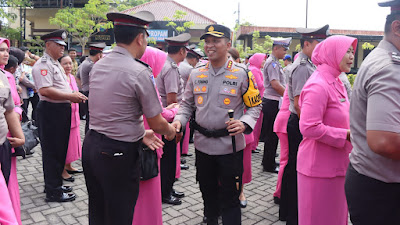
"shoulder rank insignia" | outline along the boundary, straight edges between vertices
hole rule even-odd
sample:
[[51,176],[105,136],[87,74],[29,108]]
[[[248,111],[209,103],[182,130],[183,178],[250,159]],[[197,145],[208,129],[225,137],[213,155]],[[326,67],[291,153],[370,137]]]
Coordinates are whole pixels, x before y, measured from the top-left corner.
[[233,65],[232,59],[231,61],[230,59],[227,65],[227,69],[231,69]]
[[46,62],[47,61],[47,57],[46,56],[42,56],[41,60],[42,62]]
[[171,66],[174,68],[178,68],[177,64],[175,62],[171,62]]
[[276,69],[277,63],[273,62],[271,63],[274,69],[275,67]]
[[393,52],[388,54],[392,55],[391,56],[393,62],[397,64],[400,64],[400,55],[399,55],[395,52]]
[[199,70],[197,71],[202,72],[207,72],[208,70],[208,68],[199,68]]
[[307,59],[303,58],[302,58],[300,62],[301,65],[305,64],[306,62],[307,64]]
[[229,79],[237,79],[238,77],[231,74],[232,75],[226,75],[225,77]]
[[229,69],[227,70],[233,73],[240,71],[240,69],[236,69],[238,68],[234,69]]
[[42,76],[46,76],[47,74],[47,70],[45,69],[41,69],[40,71]]
[[207,78],[209,76],[207,75],[202,74],[195,77],[199,78]]
[[243,100],[246,106],[249,107],[253,107],[261,104],[262,103],[261,96],[258,89],[256,85],[254,76],[250,70],[247,74],[249,83],[248,88],[246,92],[243,96]]

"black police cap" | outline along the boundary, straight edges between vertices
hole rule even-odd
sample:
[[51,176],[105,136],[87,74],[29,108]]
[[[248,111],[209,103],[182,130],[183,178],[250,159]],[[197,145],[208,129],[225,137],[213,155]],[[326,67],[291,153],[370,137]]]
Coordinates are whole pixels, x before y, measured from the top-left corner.
[[329,26],[328,24],[322,27],[313,29],[314,28],[298,28],[297,27],[296,32],[301,34],[301,38],[314,39],[326,39],[329,35]]
[[392,13],[395,12],[400,12],[400,0],[390,0],[392,1],[388,1],[379,3],[377,4],[381,7],[391,7],[391,11]]
[[181,46],[185,47],[189,50],[190,48],[188,46],[189,40],[191,39],[191,35],[188,33],[184,33],[177,36],[166,38],[165,37],[165,42],[167,42],[168,46]]
[[150,12],[146,11],[140,11],[132,15],[128,15],[128,14],[114,12],[110,13],[107,14],[107,18],[109,21],[113,21],[115,27],[116,26],[128,26],[141,28],[146,29],[148,29],[148,25],[155,20],[155,19],[154,15]]
[[61,29],[60,29],[44,35],[42,37],[41,35],[41,40],[45,41],[45,42],[49,41],[53,41],[57,43],[58,44],[65,46],[67,45],[64,40],[66,37],[67,39],[67,34],[65,30]]
[[210,25],[205,28],[205,33],[200,37],[201,41],[203,38],[204,40],[206,36],[209,35],[216,37],[225,37],[229,39],[231,39],[231,30],[227,27],[222,25],[216,24],[212,24],[214,25]]

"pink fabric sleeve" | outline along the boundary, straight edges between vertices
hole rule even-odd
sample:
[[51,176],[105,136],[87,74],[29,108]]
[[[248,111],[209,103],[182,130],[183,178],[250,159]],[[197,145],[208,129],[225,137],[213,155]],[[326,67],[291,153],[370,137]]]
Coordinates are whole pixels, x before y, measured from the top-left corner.
[[163,110],[161,114],[168,122],[172,122],[178,110],[177,108],[169,109],[163,108]]
[[260,69],[253,69],[252,72],[256,80],[256,81],[260,94],[262,98],[264,93],[265,88],[264,87],[263,78],[262,78],[263,76]]
[[329,96],[326,89],[330,87],[324,87],[324,84],[320,84],[312,83],[313,84],[306,85],[301,94],[299,102],[301,107],[301,113],[299,125],[300,125],[300,130],[304,138],[312,139],[326,144],[338,148],[342,148],[346,145],[347,129],[339,128],[328,126],[323,123],[325,113],[327,109],[327,104]]

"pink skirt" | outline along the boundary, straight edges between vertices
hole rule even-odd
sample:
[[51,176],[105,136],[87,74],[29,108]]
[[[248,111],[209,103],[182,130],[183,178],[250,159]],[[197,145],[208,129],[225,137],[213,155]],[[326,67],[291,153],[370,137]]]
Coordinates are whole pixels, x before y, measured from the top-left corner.
[[71,127],[69,140],[67,153],[66,160],[65,164],[69,164],[81,158],[82,156],[82,149],[81,142],[80,131],[79,126],[75,126],[77,127],[72,128]]
[[256,150],[258,145],[261,132],[263,118],[263,114],[264,113],[260,112],[260,115],[253,130],[253,136],[254,140],[251,142],[250,146],[251,150]]
[[0,224],[3,225],[17,225],[19,224],[17,220],[13,205],[11,200],[8,188],[1,170],[0,171]]
[[252,179],[252,167],[251,162],[252,152],[251,145],[246,145],[245,149],[243,151],[243,168],[242,183],[245,184],[250,183]]
[[345,183],[345,177],[324,178],[310,177],[297,172],[298,178],[298,211],[299,225],[348,225],[348,210],[346,201],[344,185]]
[[176,154],[176,171],[175,178],[179,178],[181,174],[180,160],[181,156],[180,149],[180,145],[181,144],[177,143]]
[[[162,209],[161,192],[161,188],[160,173],[158,176],[154,178],[144,181],[140,181],[139,188],[139,193],[137,201],[135,208],[133,219],[133,225],[163,225],[162,216]],[[158,165],[160,169],[160,158],[158,158]]]
[[288,160],[289,149],[288,142],[288,137],[287,133],[284,133],[278,132],[276,133],[279,138],[280,144],[280,162],[278,176],[276,188],[276,190],[273,196],[280,198],[281,194],[281,186],[283,174],[286,164],[287,166]]
[[189,123],[187,123],[185,131],[185,137],[184,135],[182,142],[183,140],[182,149],[182,154],[188,154],[189,150],[189,146],[190,132]]

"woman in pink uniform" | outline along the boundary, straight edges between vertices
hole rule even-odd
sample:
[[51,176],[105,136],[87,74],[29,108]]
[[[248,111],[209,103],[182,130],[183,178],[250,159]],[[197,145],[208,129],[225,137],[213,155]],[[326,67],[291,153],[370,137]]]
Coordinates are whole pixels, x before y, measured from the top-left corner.
[[[249,60],[249,65],[248,69],[252,72],[256,80],[256,82],[262,98],[264,93],[264,88],[263,75],[261,69],[264,65],[267,55],[265,54],[259,53],[255,53]],[[254,138],[250,145],[251,150],[256,151],[259,142],[259,138],[261,133],[263,114],[264,113],[260,112],[260,116],[253,130],[253,136]]]
[[[9,225],[21,225],[20,208],[20,199],[18,182],[17,178],[16,163],[16,157],[11,157],[11,165],[9,178],[7,186],[6,182],[0,170],[0,224]],[[5,66],[8,62],[9,56],[10,43],[8,39],[0,38],[0,67],[1,71],[5,73],[9,83],[11,94],[15,106],[13,111],[19,114],[19,120],[23,110],[19,107],[21,103],[19,96],[17,92],[15,83],[15,79],[12,74],[8,72],[3,70]],[[10,131],[7,135],[9,139],[11,136]],[[22,130],[20,130],[22,136],[23,135]],[[10,151],[14,152],[14,148]],[[17,120],[15,122],[19,124]],[[1,169],[1,163],[0,166]]]
[[354,52],[357,46],[357,39],[345,36],[332,36],[317,45],[313,53],[312,61],[318,67],[304,86],[300,96],[299,103],[302,112],[299,124],[303,139],[299,147],[297,159],[299,225],[346,225],[348,221],[348,213],[344,189],[345,176],[349,161],[349,154],[352,148],[350,141],[349,108],[350,104],[345,87],[338,77],[341,72],[349,72],[354,60]]
[[287,127],[288,120],[291,113],[289,110],[290,102],[288,95],[288,91],[286,87],[283,98],[282,104],[274,123],[274,131],[277,135],[279,139],[280,143],[280,162],[276,190],[273,195],[274,197],[274,202],[279,205],[281,193],[281,185],[284,169],[288,162],[289,146],[288,142]]
[[[140,181],[139,188],[139,194],[135,208],[134,212],[133,221],[133,225],[162,225],[162,212],[161,189],[161,183],[160,176],[158,173],[158,176],[148,180],[144,181]],[[155,86],[154,79],[161,71],[165,61],[167,58],[167,54],[161,50],[151,47],[147,47],[145,52],[141,59],[141,60],[149,65],[152,69],[154,77],[151,77]],[[174,117],[177,112],[177,104],[172,104],[166,108],[163,108],[162,116],[169,122],[173,122],[172,121]],[[160,169],[160,159],[163,153],[162,147],[157,149],[158,161],[158,165]],[[144,123],[145,129],[149,129],[149,127],[146,120],[144,118]],[[161,140],[161,135],[156,134],[160,138]],[[161,99],[160,102],[161,105]]]
[[[80,126],[79,107],[79,103],[71,103],[71,125],[69,141],[64,170],[62,175],[64,180],[71,181],[75,179],[68,173],[78,173],[82,171],[72,167],[71,163],[81,158],[82,156],[82,147],[80,133]],[[73,68],[72,63],[72,59],[67,55],[60,58],[59,61],[64,70],[71,89],[74,93],[75,92],[79,91],[75,78],[71,73]]]

